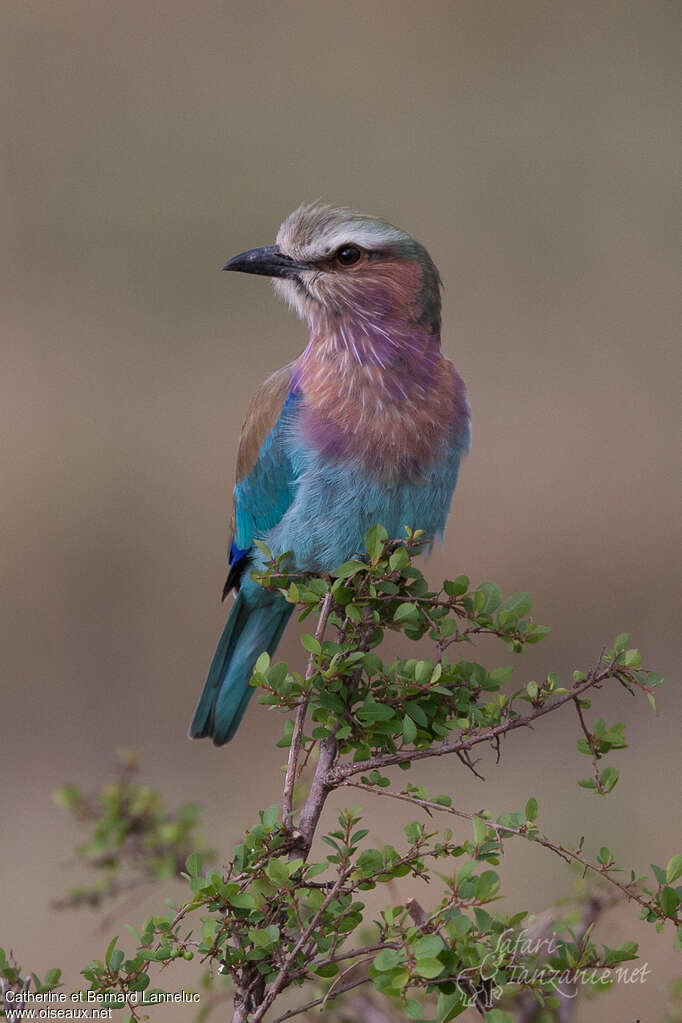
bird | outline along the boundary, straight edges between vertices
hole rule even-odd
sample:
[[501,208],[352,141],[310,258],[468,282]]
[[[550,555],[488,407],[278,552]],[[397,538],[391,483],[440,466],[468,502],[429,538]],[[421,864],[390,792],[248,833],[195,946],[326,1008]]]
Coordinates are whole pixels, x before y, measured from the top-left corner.
[[261,588],[251,575],[267,565],[259,540],[274,557],[286,556],[287,571],[332,573],[338,565],[365,551],[364,538],[372,525],[383,524],[391,538],[405,535],[404,527],[423,530],[430,540],[442,537],[461,462],[470,445],[470,408],[463,379],[441,351],[441,278],[424,245],[383,219],[319,201],[300,205],[280,226],[275,242],[234,255],[221,269],[271,277],[276,291],[308,325],[308,344],[295,360],[272,374],[255,394],[248,409],[238,444],[231,540],[223,598],[233,590],[235,597],[188,731],[191,738],[210,737],[217,747],[233,739],[253,692],[250,681],[256,661],[263,651],[273,655],[294,607],[278,593]]

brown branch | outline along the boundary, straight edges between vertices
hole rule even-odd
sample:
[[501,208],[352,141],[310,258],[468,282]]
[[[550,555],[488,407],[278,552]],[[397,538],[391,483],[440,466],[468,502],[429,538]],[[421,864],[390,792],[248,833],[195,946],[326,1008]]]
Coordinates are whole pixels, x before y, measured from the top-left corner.
[[306,859],[311,847],[315,831],[327,797],[332,788],[327,781],[327,777],[331,772],[337,756],[338,748],[337,742],[334,736],[329,736],[320,743],[319,757],[307,799],[300,813],[298,827],[294,833],[294,840],[290,854],[290,859],[301,858]]
[[[285,825],[291,826],[293,795],[296,780],[298,764],[303,732],[303,726],[307,711],[309,697],[309,693],[304,693],[298,706],[289,752],[283,795],[282,808],[282,820]],[[315,634],[315,638],[318,642],[322,641],[326,628],[331,608],[333,597],[330,589],[324,598]],[[310,681],[315,672],[315,655],[311,652],[309,658],[305,678],[306,682]]]
[[529,727],[533,721],[547,714],[555,711],[587,690],[599,685],[607,679],[613,676],[613,667],[609,665],[601,669],[593,669],[587,679],[569,692],[559,696],[551,702],[542,705],[530,714],[507,720],[499,725],[451,743],[445,743],[425,749],[400,750],[392,754],[379,754],[365,761],[351,763],[337,768],[331,772],[326,780],[329,787],[334,788],[345,783],[346,779],[356,774],[399,764],[439,756],[469,751],[478,744],[494,742],[498,737],[521,727]]
[[354,868],[353,863],[341,871],[334,886],[330,891],[293,948],[286,957],[275,980],[269,985],[258,1007],[251,1017],[250,1023],[258,1023],[281,990],[287,985],[289,978],[289,970],[297,955],[304,947],[314,931],[327,908],[336,897],[348,877]]
[[313,960],[302,969],[290,972],[288,981],[292,982],[302,977],[308,977],[310,972],[314,972],[327,965],[339,963],[352,958],[363,957],[372,952],[380,951],[384,949],[391,948],[395,949],[400,947],[399,942],[380,942],[337,955],[332,953],[322,960]]
[[574,701],[578,718],[588,746],[591,756],[593,768],[593,774],[597,791],[603,794],[603,789],[600,783],[600,775],[597,752],[593,735],[590,731],[586,723],[579,698],[575,698]]

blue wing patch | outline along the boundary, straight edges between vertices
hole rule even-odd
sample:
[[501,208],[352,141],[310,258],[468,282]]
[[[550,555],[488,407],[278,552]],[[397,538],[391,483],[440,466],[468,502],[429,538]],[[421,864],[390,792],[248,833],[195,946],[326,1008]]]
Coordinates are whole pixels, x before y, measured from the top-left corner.
[[229,571],[222,598],[234,587],[238,588],[240,579],[247,566],[254,538],[259,538],[280,521],[292,503],[294,496],[296,477],[287,445],[287,439],[292,422],[296,415],[300,394],[292,389],[287,396],[272,430],[265,436],[255,463],[248,474],[243,475],[236,484],[234,493],[235,509],[235,527],[228,559]]

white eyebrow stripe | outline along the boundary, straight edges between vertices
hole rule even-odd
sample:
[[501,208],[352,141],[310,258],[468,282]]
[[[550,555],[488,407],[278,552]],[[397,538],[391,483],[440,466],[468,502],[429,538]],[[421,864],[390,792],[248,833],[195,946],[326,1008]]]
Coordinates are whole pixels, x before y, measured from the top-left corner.
[[407,235],[388,225],[373,224],[363,225],[351,222],[327,232],[323,231],[313,244],[305,247],[306,254],[310,256],[329,255],[343,245],[355,244],[361,248],[368,249],[376,248],[384,244],[398,243],[406,240]]

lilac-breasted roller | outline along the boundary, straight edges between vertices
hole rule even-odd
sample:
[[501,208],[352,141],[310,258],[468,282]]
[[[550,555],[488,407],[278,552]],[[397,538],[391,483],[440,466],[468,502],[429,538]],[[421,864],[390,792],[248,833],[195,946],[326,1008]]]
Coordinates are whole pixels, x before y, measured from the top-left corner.
[[276,289],[309,325],[309,341],[301,356],[269,377],[254,396],[240,435],[232,537],[224,595],[234,588],[236,595],[189,730],[192,737],[210,736],[218,746],[233,738],[253,690],[249,683],[255,662],[263,650],[273,654],[294,607],[277,594],[264,590],[251,579],[250,572],[264,565],[254,539],[261,539],[275,556],[291,552],[286,566],[295,571],[329,571],[364,549],[364,536],[372,525],[380,522],[394,538],[404,535],[404,526],[423,529],[430,538],[442,535],[461,461],[470,441],[469,408],[462,379],[440,350],[440,277],[424,246],[384,220],[320,203],[301,206],[283,222],[274,245],[249,250],[231,259],[222,269],[271,276]]

